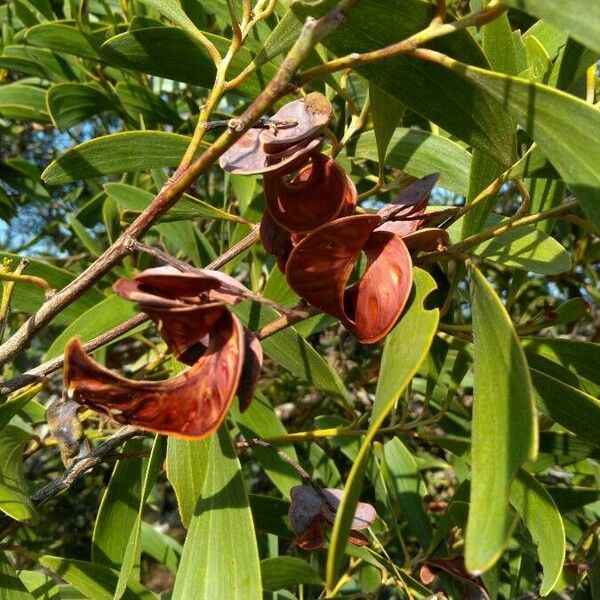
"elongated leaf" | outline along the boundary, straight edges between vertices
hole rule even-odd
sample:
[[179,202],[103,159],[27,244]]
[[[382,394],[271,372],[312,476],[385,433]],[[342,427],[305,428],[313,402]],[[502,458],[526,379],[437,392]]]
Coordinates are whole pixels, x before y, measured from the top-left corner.
[[34,63],[43,69],[46,74],[45,77],[53,81],[62,81],[75,79],[79,75],[85,77],[83,70],[74,60],[69,57],[65,58],[49,50],[32,46],[19,46],[12,45],[4,47],[3,53],[6,57],[29,61]]
[[547,338],[535,337],[522,339],[526,352],[540,355],[558,363],[583,378],[587,379],[595,385],[600,387],[600,372],[597,367],[600,362],[600,345],[589,342],[560,338]]
[[[103,59],[113,65],[208,88],[213,86],[215,74],[215,66],[205,49],[194,43],[182,29],[171,27],[150,27],[129,31],[111,38],[102,45],[101,52]],[[273,76],[276,68],[270,64],[262,66],[262,74],[249,77],[236,90],[250,96],[256,95],[261,91],[264,81]],[[244,69],[252,59],[252,54],[242,46],[233,59],[228,73],[233,77]],[[227,50],[230,43],[227,39],[206,32],[206,36],[223,55]]]
[[418,538],[421,547],[428,548],[432,539],[432,531],[431,524],[423,505],[423,496],[427,492],[414,457],[399,438],[394,438],[383,445],[385,461],[392,485],[391,490],[395,495],[408,522],[408,526]]
[[377,148],[378,163],[385,163],[386,153],[389,144],[393,133],[396,128],[400,123],[403,114],[405,110],[404,106],[393,97],[373,85],[369,85],[369,97],[374,128],[373,132]]
[[[98,600],[113,600],[113,591],[116,587],[119,572],[104,566],[84,561],[68,559],[56,556],[44,555],[39,560],[40,564],[69,583],[87,598]],[[156,597],[139,583],[130,582],[123,596],[123,600],[156,600]]]
[[[397,128],[391,137],[386,155],[386,164],[393,167],[402,169],[414,177],[422,177],[433,172],[440,172],[440,177],[439,185],[463,195],[467,192],[468,180],[471,158],[470,154],[458,144],[446,138],[427,132],[414,129]],[[374,132],[367,132],[360,137],[355,150],[355,157],[378,161],[378,149]]]
[[[166,448],[166,437],[157,435],[154,440],[150,456],[144,467],[142,486],[140,497],[140,501],[136,517],[129,535],[123,558],[118,580],[114,596],[114,600],[119,600],[124,594],[136,562],[139,564],[141,547],[141,533],[142,515],[146,502],[160,472],[164,461]],[[121,530],[121,535],[126,535],[125,531]]]
[[75,336],[79,336],[85,342],[107,331],[131,317],[138,312],[134,304],[123,299],[119,296],[113,294],[99,303],[94,307],[85,312],[64,329],[51,345],[46,354],[46,360],[54,358],[62,353],[68,341]]
[[174,574],[176,574],[182,550],[181,544],[166,534],[159,531],[147,522],[141,522],[141,550],[149,556],[167,568]]
[[414,293],[410,304],[399,322],[386,339],[371,421],[368,432],[361,444],[359,451],[345,484],[344,492],[335,520],[327,559],[326,576],[327,587],[331,589],[337,580],[337,575],[342,564],[344,552],[351,523],[361,491],[363,478],[371,443],[384,421],[426,357],[433,339],[439,319],[439,310],[426,310],[424,303],[427,297],[436,287],[435,281],[429,274],[419,269],[414,269]]
[[0,551],[0,600],[33,600],[33,596],[27,590],[17,575],[16,571],[10,563],[4,551]]
[[[571,256],[556,240],[537,228],[530,226],[511,230],[497,237],[483,243],[472,249],[475,254],[485,259],[505,266],[547,275],[554,275],[571,270],[572,266]],[[492,221],[500,222],[500,219],[492,219]]]
[[513,482],[510,498],[511,503],[519,513],[538,548],[538,555],[543,568],[544,574],[540,592],[542,596],[546,596],[553,588],[561,574],[566,552],[565,531],[561,516],[552,498],[545,488],[535,478],[525,471],[521,470]]
[[13,83],[0,86],[0,106],[5,105],[17,105],[30,107],[33,110],[43,113],[47,112],[46,105],[46,91],[36,86],[17,83]]
[[537,427],[531,382],[524,355],[507,313],[493,289],[480,271],[473,267],[471,271],[474,353],[474,390],[471,457],[472,463],[472,477],[469,518],[466,530],[465,557],[467,569],[476,574],[489,569],[497,560],[505,547],[513,519],[508,504],[511,484],[519,467],[526,461],[535,457],[537,446]]
[[126,82],[119,82],[116,87],[116,94],[119,100],[129,115],[138,123],[142,118],[146,128],[155,128],[157,123],[166,123],[176,126],[181,123],[181,119],[176,111],[169,106],[160,96],[154,94],[147,88],[137,84],[131,80]]
[[25,481],[22,455],[24,447],[30,439],[30,434],[23,430],[12,425],[7,425],[0,436],[0,510],[14,519],[20,521],[36,521],[37,513],[29,498]]
[[0,435],[2,435],[1,430],[9,423],[13,416],[23,409],[40,391],[40,387],[36,385],[35,387],[14,394],[11,398],[0,405]]
[[[19,578],[31,595],[29,599],[33,598],[36,600],[63,600],[63,596],[61,596],[61,591],[59,587],[51,576],[45,573],[38,571],[21,570],[19,573]],[[0,592],[0,598],[2,597]]]
[[538,18],[547,21],[563,31],[567,32],[576,40],[600,52],[600,4],[585,0],[505,0],[504,4],[528,13]]
[[394,404],[400,397],[407,385],[408,375],[412,377],[413,371],[419,367],[429,349],[438,321],[439,316],[437,310],[427,310],[424,306],[425,299],[435,288],[435,284],[432,278],[426,273],[419,269],[414,269],[415,283],[415,294],[407,311],[401,318],[399,323],[386,338],[377,385],[370,428],[373,428],[385,418],[392,409]]
[[[369,81],[427,119],[432,121],[469,144],[479,148],[496,157],[498,161],[507,166],[512,162],[514,151],[514,128],[502,105],[488,94],[474,86],[466,86],[453,76],[448,77],[435,65],[419,62],[407,56],[399,56],[390,59],[358,67],[357,71]],[[428,26],[434,10],[431,4],[417,0],[394,2],[387,0],[371,0],[353,7],[343,26],[324,39],[323,44],[336,55],[342,56],[350,53],[372,51],[406,38]],[[469,32],[463,30],[432,43],[432,47],[465,62],[483,67],[488,66],[485,56]],[[322,14],[335,3],[323,1],[316,6],[308,2],[295,2],[291,9],[303,18],[308,14]]]
[[[468,65],[443,57],[440,62],[456,73],[491,93],[532,137],[559,172],[567,185],[571,188],[586,213],[596,226],[600,226],[600,171],[597,167],[600,162],[600,145],[596,142],[600,136],[600,112],[590,105],[575,97],[547,86],[524,79],[504,75]],[[569,144],[565,144],[565,139],[569,139]]]
[[64,131],[77,124],[95,115],[113,108],[113,104],[107,94],[99,85],[92,84],[63,83],[52,86],[48,92],[48,109],[53,122],[60,130]]
[[264,589],[275,591],[284,588],[293,588],[299,585],[305,584],[322,585],[322,579],[314,568],[305,561],[298,558],[286,556],[280,556],[262,560],[260,565]]
[[113,65],[204,87],[210,87],[214,81],[215,67],[207,52],[194,43],[182,29],[171,27],[155,27],[134,30],[112,37],[103,45],[101,50],[103,59]]
[[[232,404],[231,413],[245,438],[267,438],[286,435],[287,431],[277,416],[268,400],[261,392],[257,391],[251,404],[244,413],[240,413],[236,403]],[[289,491],[291,487],[299,484],[298,474],[291,466],[284,462],[271,450],[257,447],[252,450],[269,477],[286,498],[289,498]],[[293,444],[277,445],[284,453],[297,462],[298,460]]]
[[184,526],[189,528],[195,509],[201,493],[207,469],[208,453],[209,448],[206,441],[189,441],[168,437],[166,466],[167,476],[173,487],[177,498],[180,517]]
[[[338,374],[316,350],[291,327],[289,327],[261,341],[264,352],[275,361],[318,389],[332,395],[347,399],[348,393]],[[244,324],[252,330],[256,330],[277,317],[277,313],[270,307],[253,303],[243,303],[234,308],[234,312],[238,315]]]
[[101,31],[95,34],[85,33],[72,24],[56,22],[37,25],[27,30],[26,37],[28,43],[37,46],[57,52],[79,56],[92,59],[100,59],[99,48],[104,36]]
[[155,10],[168,19],[175,25],[179,26],[183,30],[194,40],[197,40],[199,31],[184,11],[180,3],[175,0],[142,0],[143,3]]
[[[94,563],[116,569],[120,568],[131,531],[135,523],[140,502],[142,481],[142,458],[130,458],[132,459],[118,461],[113,472],[108,486],[105,491],[95,523],[92,544],[92,559]],[[125,452],[135,452],[143,449],[143,440],[135,439],[127,442],[124,447]],[[120,525],[115,529],[115,523]],[[116,588],[116,583],[111,592]]]
[[531,368],[531,376],[541,411],[547,414],[555,421],[582,439],[600,447],[598,432],[600,425],[600,401],[586,393],[553,376],[557,373],[547,373]]
[[[208,448],[207,470],[201,496],[191,521],[173,591],[173,600],[187,600],[191,598],[243,598],[247,600],[262,600],[262,590],[258,552],[251,513],[238,459],[225,426],[221,427],[215,435],[203,442]],[[207,543],[207,531],[209,535],[210,543]]]
[[[229,221],[238,223],[246,222],[237,215],[226,212],[192,196],[184,194],[175,207],[168,211],[161,220],[165,222],[198,219],[213,219]],[[116,200],[122,209],[138,213],[145,209],[154,198],[154,194],[127,184],[119,183],[109,183],[104,186],[107,193]]]
[[42,174],[42,179],[49,185],[59,185],[75,180],[92,178],[115,173],[120,173],[146,169],[174,166],[178,165],[190,141],[189,137],[177,134],[155,131],[129,131],[99,137],[79,145],[69,150],[49,165]]

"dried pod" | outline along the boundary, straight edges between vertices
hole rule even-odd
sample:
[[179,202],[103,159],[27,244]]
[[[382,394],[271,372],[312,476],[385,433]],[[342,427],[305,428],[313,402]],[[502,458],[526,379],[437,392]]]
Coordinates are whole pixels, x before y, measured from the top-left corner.
[[265,211],[262,218],[259,231],[261,242],[265,250],[276,257],[279,268],[284,272],[286,263],[294,244],[293,244],[290,233],[277,224],[270,215],[269,211]]
[[319,153],[312,153],[310,164],[306,165],[291,182],[278,175],[265,175],[265,199],[267,208],[274,221],[290,232],[306,233],[338,217],[343,210],[353,210],[356,202],[356,191],[343,170],[332,158]]
[[[337,510],[343,494],[342,490],[327,488],[322,490],[323,495],[319,494],[314,488],[308,485],[294,486],[290,491],[291,501],[289,512],[290,525],[297,536],[293,543],[306,550],[316,550],[322,547],[325,542],[325,531],[333,526]],[[349,541],[356,545],[365,545],[369,541],[359,532],[370,526],[377,519],[377,514],[373,506],[367,503],[358,502],[352,522]]]
[[304,164],[311,153],[317,150],[321,143],[321,139],[304,140],[290,147],[282,149],[275,153],[266,153],[259,136],[260,132],[256,130],[248,130],[240,139],[221,155],[219,163],[224,170],[235,174],[253,175],[257,174],[290,172]]
[[405,222],[405,228],[400,235],[406,235],[418,229],[421,226],[422,220],[418,218],[423,215],[427,206],[431,192],[439,179],[439,173],[434,173],[417,180],[408,186],[393,200],[378,212],[383,221],[387,221],[392,219]]
[[267,153],[277,152],[282,148],[298,143],[304,140],[314,138],[327,124],[331,116],[332,107],[329,101],[320,92],[311,92],[304,98],[285,104],[270,120],[277,122],[295,121],[297,126],[278,129],[275,127],[269,130],[263,130],[259,135]]
[[106,413],[119,422],[133,424],[154,432],[196,439],[206,437],[215,431],[225,418],[239,384],[244,362],[245,348],[244,331],[238,319],[228,311],[224,311],[210,333],[206,351],[191,368],[174,378],[164,381],[146,381],[130,380],[114,373],[92,359],[87,355],[78,339],[71,340],[65,351],[64,378],[68,398]]
[[206,269],[191,273],[181,272],[174,268],[168,266],[144,270],[132,280],[119,279],[113,286],[114,290],[123,297],[129,300],[138,302],[142,311],[146,312],[156,324],[160,334],[173,354],[181,361],[189,365],[193,364],[205,349],[204,338],[219,320],[226,309],[225,304],[234,304],[244,299],[248,291],[243,285],[233,278],[223,273]]
[[[383,338],[395,324],[408,299],[412,285],[412,261],[408,250],[401,237],[389,232],[375,230],[382,223],[379,215],[354,215],[335,220],[313,231],[297,244],[291,253],[286,266],[286,278],[291,288],[312,305],[337,318],[363,343],[373,343]],[[361,252],[365,253],[367,260],[366,270],[358,282],[347,288],[350,277]]]

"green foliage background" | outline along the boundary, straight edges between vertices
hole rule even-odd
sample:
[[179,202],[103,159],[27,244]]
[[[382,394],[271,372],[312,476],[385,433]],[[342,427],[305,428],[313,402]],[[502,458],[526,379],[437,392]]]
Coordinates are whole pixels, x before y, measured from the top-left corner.
[[[297,92],[319,90],[334,103],[328,138],[338,140],[337,159],[355,182],[366,211],[388,201],[415,178],[440,172],[431,210],[474,205],[450,225],[451,254],[423,260],[415,270],[415,290],[407,310],[383,344],[360,346],[335,320],[322,314],[287,328],[262,341],[267,358],[256,397],[247,414],[233,407],[226,425],[212,438],[194,443],[155,435],[131,440],[99,466],[41,505],[34,493],[65,471],[46,421],[44,408],[63,391],[59,374],[5,396],[0,405],[0,599],[237,598],[431,598],[437,592],[448,598],[600,598],[600,399],[600,323],[597,312],[600,211],[600,115],[596,67],[600,52],[600,2],[585,0],[448,1],[446,23],[500,4],[509,9],[482,26],[461,27],[426,44],[422,55],[401,54],[329,73],[326,62],[349,54],[373,51],[428,29],[437,4],[420,0],[362,0],[304,61]],[[10,0],[0,7],[0,207],[2,272],[4,342],[44,303],[44,292],[25,280],[9,282],[23,256],[30,260],[21,274],[39,277],[60,290],[101,256],[166,183],[183,156],[219,71],[203,39],[224,56],[235,30],[225,0]],[[215,165],[143,236],[142,240],[200,268],[243,238],[264,210],[261,178],[226,174]],[[113,294],[111,283],[154,264],[149,256],[133,252],[59,313],[25,350],[2,367],[5,382],[60,354],[72,335],[91,340],[133,316],[136,307]],[[274,76],[309,16],[321,17],[337,3],[278,0],[269,15],[256,23],[228,67],[228,81],[254,65],[255,69],[220,100],[211,119],[238,117]],[[287,517],[290,488],[300,483],[297,473],[267,449],[235,450],[240,437],[279,438],[278,447],[309,471],[319,485],[347,490],[326,548],[310,554],[294,547]],[[163,379],[179,371],[155,330],[146,325],[96,351],[95,357],[131,378]],[[223,268],[272,301],[293,307],[299,299],[258,243]],[[349,522],[357,500],[373,503],[380,517],[369,533],[369,547],[345,546]],[[116,431],[115,422],[85,409],[78,416],[93,448]],[[278,316],[270,307],[247,303],[235,310],[252,331]],[[209,147],[222,130],[208,130],[197,153]],[[230,10],[241,20],[244,3],[232,0]]]

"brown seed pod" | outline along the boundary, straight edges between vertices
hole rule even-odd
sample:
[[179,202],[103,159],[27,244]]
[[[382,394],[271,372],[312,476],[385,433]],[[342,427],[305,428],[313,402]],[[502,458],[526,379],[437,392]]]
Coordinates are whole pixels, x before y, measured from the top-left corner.
[[354,185],[348,185],[348,179],[344,171],[332,158],[319,153],[312,153],[310,164],[306,165],[290,183],[284,177],[277,175],[265,175],[265,200],[268,211],[275,222],[290,232],[306,233],[336,218],[345,209],[354,209],[356,198]]
[[[389,232],[375,230],[382,223],[379,215],[354,215],[335,220],[313,231],[300,241],[291,253],[286,266],[286,277],[291,288],[312,305],[337,318],[363,343],[374,343],[383,338],[395,324],[408,299],[412,284],[412,261],[408,250],[401,237]],[[362,251],[368,260],[366,270],[358,282],[351,287],[347,287],[352,271]]]
[[304,98],[285,104],[271,119],[277,122],[295,121],[298,125],[280,129],[274,128],[260,132],[260,137],[266,152],[270,153],[279,151],[284,147],[299,143],[303,140],[314,138],[327,124],[331,116],[331,104],[320,92],[311,92]]
[[119,422],[131,424],[152,431],[184,438],[199,439],[208,436],[216,430],[225,418],[239,383],[244,361],[244,332],[239,319],[225,310],[210,333],[206,351],[193,366],[183,373],[167,381],[144,381],[130,380],[114,373],[89,357],[78,339],[71,340],[65,351],[64,379],[68,398],[97,410],[105,412]]

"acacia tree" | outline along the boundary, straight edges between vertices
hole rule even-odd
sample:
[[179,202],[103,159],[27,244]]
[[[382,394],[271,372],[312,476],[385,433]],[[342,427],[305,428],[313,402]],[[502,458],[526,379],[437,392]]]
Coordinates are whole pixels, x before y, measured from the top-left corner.
[[600,590],[598,451],[600,426],[598,324],[595,312],[600,206],[600,117],[596,103],[596,66],[600,51],[600,4],[583,0],[424,1],[420,0],[215,0],[80,1],[10,0],[1,8],[0,116],[3,138],[0,215],[15,232],[27,217],[31,241],[9,234],[2,254],[0,456],[1,598],[432,598],[598,597]]

